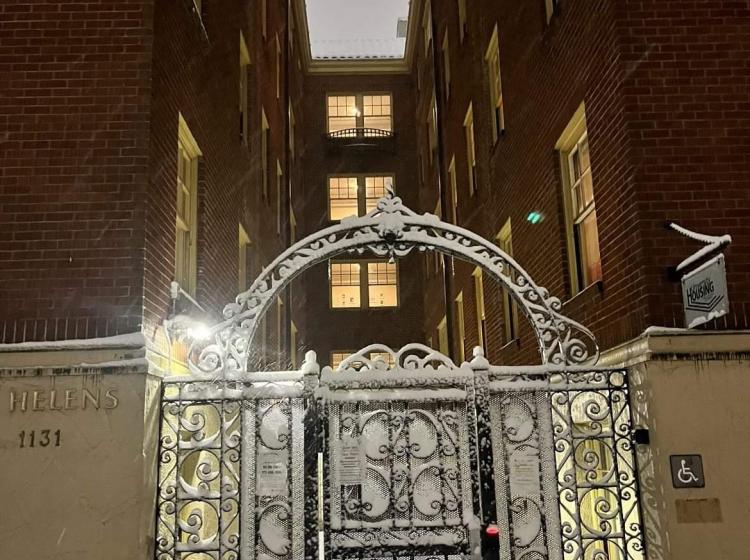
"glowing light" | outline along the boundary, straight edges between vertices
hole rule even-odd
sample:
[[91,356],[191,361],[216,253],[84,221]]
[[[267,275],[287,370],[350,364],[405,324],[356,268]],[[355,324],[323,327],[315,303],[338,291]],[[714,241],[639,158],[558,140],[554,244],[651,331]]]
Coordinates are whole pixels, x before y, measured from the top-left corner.
[[187,329],[187,335],[190,339],[197,340],[205,340],[209,338],[210,334],[210,330],[208,326],[201,323],[197,323]]
[[488,525],[486,529],[486,533],[488,537],[496,538],[499,537],[500,531],[497,525]]
[[527,215],[526,219],[529,223],[533,224],[537,224],[541,222],[544,218],[543,214],[540,212],[536,211],[532,211]]

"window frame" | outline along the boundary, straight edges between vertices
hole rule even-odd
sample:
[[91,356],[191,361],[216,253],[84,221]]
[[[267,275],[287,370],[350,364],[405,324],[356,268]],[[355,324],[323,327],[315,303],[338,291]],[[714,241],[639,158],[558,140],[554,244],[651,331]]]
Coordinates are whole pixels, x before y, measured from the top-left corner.
[[559,2],[559,0],[544,0],[545,4],[546,20],[547,24],[549,24],[552,18],[557,13]]
[[504,103],[502,89],[502,74],[501,70],[498,27],[496,23],[487,49],[485,53],[484,60],[489,84],[490,114],[493,137],[493,143],[496,143],[500,137],[505,131],[505,124]]
[[240,29],[240,69],[239,92],[240,130],[240,135],[241,143],[245,146],[249,146],[249,79],[248,72],[251,62],[245,38]]
[[[502,293],[503,323],[503,340],[505,346],[519,339],[519,314],[518,305],[510,290],[503,288]],[[512,232],[512,223],[511,218],[508,218],[496,237],[496,242],[500,249],[511,257],[513,256]]]
[[[178,112],[177,159],[177,171],[175,179],[176,188],[175,193],[175,258],[174,279],[188,293],[195,298],[197,285],[197,238],[199,171],[200,159],[203,155],[182,114]],[[181,151],[185,152],[190,166],[188,189],[181,179],[179,170]],[[185,196],[187,191],[188,211],[189,215],[181,217],[179,211],[179,201],[181,196]],[[187,255],[183,254],[184,250],[181,242],[186,234],[188,244]],[[180,271],[183,266],[186,270]]]
[[442,319],[439,322],[437,327],[438,347],[438,351],[442,354],[446,356],[450,356],[450,342],[448,337],[447,326],[447,317],[444,315]]
[[485,303],[484,291],[483,270],[478,266],[472,274],[474,281],[474,290],[475,308],[477,327],[477,345],[483,349],[486,356],[487,352],[486,306]]
[[460,43],[463,44],[465,38],[468,33],[468,23],[467,4],[467,0],[457,0],[458,12],[458,19],[459,33]]
[[[328,261],[328,277],[329,309],[336,311],[344,311],[353,310],[357,311],[368,310],[391,310],[400,308],[401,304],[400,295],[400,276],[398,262],[390,263],[385,259],[332,259]],[[359,265],[359,306],[337,307],[333,305],[333,283],[332,266],[335,264],[355,264]],[[374,306],[370,306],[370,292],[369,275],[368,264],[382,264],[380,263],[393,264],[395,268],[396,284],[396,305]],[[348,284],[345,286],[354,286]],[[383,284],[389,286],[392,284]]]
[[343,178],[349,179],[354,178],[357,180],[357,201],[358,215],[353,217],[360,217],[367,214],[367,203],[366,178],[378,178],[382,177],[391,180],[391,188],[395,193],[395,173],[389,172],[381,173],[377,172],[371,173],[339,173],[326,175],[327,218],[329,222],[338,223],[343,219],[347,218],[336,219],[332,218],[331,205],[331,192],[330,179]]
[[456,320],[457,332],[458,336],[456,337],[458,354],[457,357],[459,361],[459,364],[464,362],[466,357],[465,350],[466,335],[465,334],[465,319],[464,304],[463,291],[460,291],[455,299]]
[[441,46],[441,52],[443,60],[443,76],[444,98],[446,103],[450,101],[451,79],[450,52],[449,43],[449,35],[448,28],[446,28]]
[[598,216],[595,220],[597,231],[596,239],[600,273],[599,278],[588,278],[588,265],[582,243],[582,239],[577,230],[583,221],[592,214],[596,215],[596,201],[595,188],[593,180],[593,164],[590,153],[590,142],[589,146],[589,164],[588,171],[591,175],[592,200],[580,213],[574,207],[572,173],[571,165],[572,157],[580,148],[584,141],[588,142],[589,137],[585,112],[585,103],[581,103],[562,134],[555,147],[559,154],[560,161],[561,181],[565,219],[565,230],[571,298],[580,293],[590,286],[597,284],[603,280],[600,238],[598,231]]
[[252,245],[251,239],[241,222],[238,225],[238,288],[239,292],[243,292],[249,289],[248,278],[248,268],[249,264],[248,251]]
[[270,171],[269,166],[271,137],[271,131],[264,107],[261,107],[261,151],[260,149],[262,179],[261,183],[262,189],[262,197],[264,201],[268,202],[269,194],[269,178],[268,176]]
[[[365,127],[364,98],[368,96],[388,96],[390,99],[390,128],[389,133],[394,134],[395,121],[394,116],[394,99],[391,91],[368,91],[358,92],[338,92],[334,91],[326,93],[325,98],[326,122],[326,133],[331,135],[330,117],[331,119],[329,99],[332,97],[355,97],[355,108],[357,112],[355,116],[355,130],[362,130],[375,127]],[[376,129],[380,131],[386,129]],[[367,136],[377,136],[364,134]]]
[[478,181],[476,175],[476,137],[474,128],[473,109],[473,103],[470,101],[463,123],[466,152],[467,171],[470,196],[474,196],[478,190]]
[[425,5],[422,16],[422,23],[425,59],[428,56],[430,44],[433,40],[432,25],[432,10],[431,3],[429,0]]
[[451,205],[451,211],[452,215],[447,217],[452,224],[458,225],[458,188],[456,168],[456,162],[455,155],[452,155],[448,168],[448,185]]

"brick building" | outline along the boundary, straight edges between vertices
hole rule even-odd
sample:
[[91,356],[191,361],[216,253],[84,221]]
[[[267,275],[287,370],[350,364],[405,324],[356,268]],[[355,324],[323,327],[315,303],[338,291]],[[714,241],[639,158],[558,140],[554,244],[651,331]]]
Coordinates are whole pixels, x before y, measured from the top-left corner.
[[[169,350],[163,322],[181,314],[212,323],[220,318],[221,309],[290,241],[289,180],[300,176],[290,171],[288,117],[300,95],[298,74],[286,68],[294,38],[287,34],[288,7],[283,3],[209,2],[182,1],[174,3],[128,2],[79,5],[13,2],[3,4],[3,122],[4,126],[2,220],[7,232],[2,241],[2,340],[7,343],[107,337],[140,331],[148,342],[149,361],[160,370],[168,359],[185,360],[181,343]],[[269,314],[263,348],[271,361],[288,345],[288,302],[280,301],[276,313]],[[179,282],[179,291],[173,293],[172,282]]]
[[[748,74],[750,7],[739,1],[592,0],[411,0],[404,58],[313,59],[304,2],[222,0],[35,2],[8,1],[0,5],[0,306],[2,368],[72,367],[136,358],[122,367],[140,375],[183,370],[187,345],[202,325],[220,322],[222,308],[289,244],[349,216],[366,214],[389,186],[417,213],[431,212],[497,243],[562,302],[562,312],[594,330],[602,350],[601,364],[629,367],[640,404],[635,422],[651,431],[651,446],[642,451],[642,486],[657,504],[646,515],[654,558],[688,558],[697,549],[707,558],[720,542],[724,558],[741,558],[743,513],[750,501],[729,461],[748,461],[746,410],[750,270],[749,123]],[[334,364],[366,344],[379,341],[395,348],[418,340],[462,362],[478,344],[494,365],[538,362],[533,333],[508,294],[491,277],[455,258],[415,253],[398,261],[346,254],[304,272],[273,305],[257,337],[253,367],[298,367],[303,350],[316,349],[320,363]],[[726,257],[730,313],[697,330],[684,330],[680,286],[667,271],[697,249],[696,243],[665,227],[668,220],[705,234],[733,236]],[[670,488],[666,456],[697,449],[704,455],[711,484],[684,497]],[[700,536],[676,520],[675,510],[712,522]],[[719,518],[701,503],[716,499],[722,502]]]
[[[419,94],[417,119],[423,176],[421,198],[424,209],[441,208],[444,217],[504,245],[538,282],[563,300],[565,313],[593,328],[603,349],[635,338],[649,326],[684,327],[680,287],[666,272],[696,250],[695,243],[664,227],[667,220],[710,235],[732,234],[733,240],[727,258],[731,311],[710,329],[747,329],[749,278],[745,265],[749,240],[740,217],[748,215],[747,172],[742,169],[746,156],[747,96],[740,92],[747,77],[742,69],[747,52],[747,6],[730,2],[695,5],[688,16],[680,2],[614,3],[605,1],[592,10],[585,2],[498,2],[477,7],[465,2],[432,1],[430,14],[422,15],[415,68]],[[498,295],[498,290],[486,288],[483,304],[476,296],[477,275],[463,264],[456,264],[448,276],[453,353],[484,342],[492,362],[515,363],[529,359],[536,352],[530,333]],[[463,300],[463,330],[458,325],[456,300]],[[427,332],[436,331],[441,317],[428,317]],[[574,209],[573,189],[587,189]],[[431,276],[442,285],[443,273]],[[438,176],[443,189],[436,191]]]

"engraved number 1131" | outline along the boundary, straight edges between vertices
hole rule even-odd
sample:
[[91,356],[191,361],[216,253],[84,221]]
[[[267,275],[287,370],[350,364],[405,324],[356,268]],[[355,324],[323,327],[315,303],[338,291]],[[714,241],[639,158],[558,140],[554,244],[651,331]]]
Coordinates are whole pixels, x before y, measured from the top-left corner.
[[54,442],[54,447],[59,447],[61,443],[61,432],[59,429],[52,432],[46,429],[38,432],[35,429],[28,432],[24,430],[19,433],[19,448],[40,446],[45,448]]

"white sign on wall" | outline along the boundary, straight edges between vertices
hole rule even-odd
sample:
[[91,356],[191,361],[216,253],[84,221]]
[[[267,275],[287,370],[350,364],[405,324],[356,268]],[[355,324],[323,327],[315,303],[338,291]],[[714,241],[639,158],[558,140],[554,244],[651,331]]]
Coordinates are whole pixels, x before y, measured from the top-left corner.
[[263,451],[258,453],[257,466],[257,472],[256,493],[261,496],[281,496],[288,495],[287,467],[288,457],[288,453],[281,451]]
[[724,255],[721,253],[700,267],[682,277],[683,304],[685,315],[685,323],[688,328],[692,328],[722,316],[728,313],[728,296]]
[[363,483],[364,477],[364,459],[357,437],[345,436],[340,441],[340,453],[338,458],[339,482],[342,485],[358,485]]

